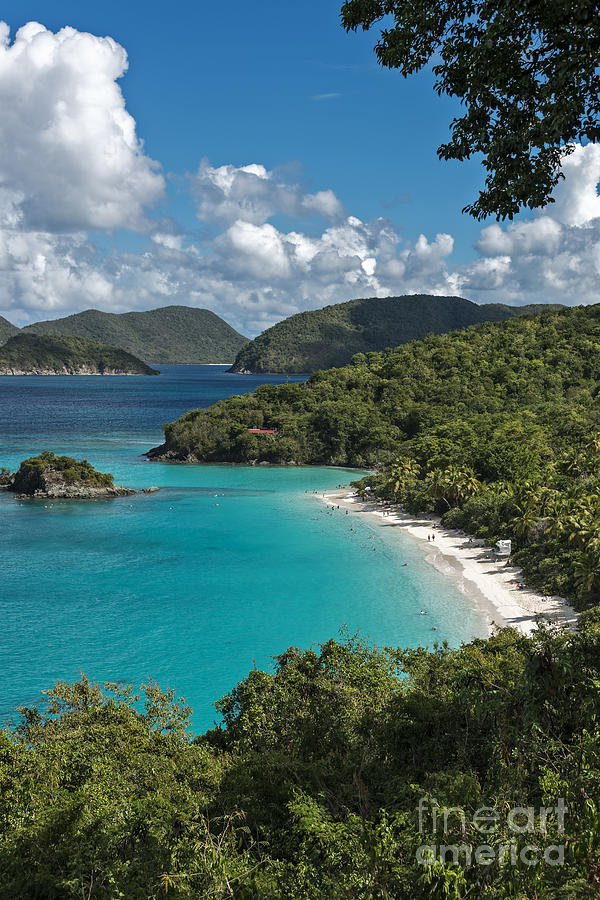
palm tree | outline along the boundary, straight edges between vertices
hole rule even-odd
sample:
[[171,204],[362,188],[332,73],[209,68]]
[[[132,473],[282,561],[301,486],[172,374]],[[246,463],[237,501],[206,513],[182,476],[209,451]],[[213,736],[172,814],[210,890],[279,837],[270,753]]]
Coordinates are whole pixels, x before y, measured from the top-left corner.
[[595,432],[591,437],[587,444],[585,445],[585,449],[595,454],[600,452],[600,433]]
[[589,551],[583,553],[575,563],[574,567],[576,583],[582,592],[590,593],[594,593],[600,590],[600,558],[597,547],[595,552]]
[[451,466],[444,470],[436,469],[431,472],[429,478],[429,493],[434,499],[444,501],[449,509],[454,505],[459,505],[466,499],[474,494],[480,489],[481,485],[473,470],[469,468],[462,469],[456,466]]
[[387,485],[391,485],[395,500],[397,500],[399,494],[406,486],[408,480],[412,478],[418,478],[420,472],[420,468],[418,464],[412,460],[408,459],[401,459],[391,466],[387,473]]
[[460,478],[457,485],[458,499],[465,499],[473,495],[479,491],[481,487],[481,483],[477,478],[472,469],[465,469],[460,474]]
[[434,500],[441,500],[446,503],[449,510],[452,506],[447,498],[450,493],[451,485],[447,476],[447,470],[435,469],[429,472],[427,492]]
[[545,486],[543,486],[538,489],[537,496],[537,501],[539,505],[539,511],[542,516],[547,516],[555,511],[557,504],[562,500],[562,494],[555,489]]
[[516,537],[517,537],[526,544],[529,540],[532,532],[539,520],[539,516],[532,506],[525,505],[522,507],[517,507],[517,515],[510,521],[510,526]]
[[559,537],[567,531],[568,527],[567,520],[570,507],[568,502],[565,498],[561,498],[557,491],[557,496],[552,502],[548,504],[545,516],[548,523],[548,532],[550,536]]
[[566,517],[565,529],[568,533],[568,540],[579,545],[582,549],[587,549],[600,541],[600,519],[596,518],[586,518],[582,516],[573,515]]
[[569,541],[577,544],[584,549],[600,538],[600,499],[596,493],[583,497],[577,497],[575,501],[570,503],[562,523],[562,532],[567,534]]

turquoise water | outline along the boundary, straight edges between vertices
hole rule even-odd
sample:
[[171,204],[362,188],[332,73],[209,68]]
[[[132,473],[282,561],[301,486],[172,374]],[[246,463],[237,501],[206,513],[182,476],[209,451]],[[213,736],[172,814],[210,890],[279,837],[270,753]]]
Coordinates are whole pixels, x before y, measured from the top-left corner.
[[0,719],[11,715],[17,705],[37,703],[40,690],[83,671],[95,679],[138,683],[151,676],[163,686],[174,686],[194,708],[196,728],[209,727],[217,716],[212,705],[256,664],[269,667],[271,658],[291,644],[306,647],[337,635],[343,624],[382,645],[409,646],[447,639],[452,646],[483,632],[482,616],[456,586],[424,561],[419,547],[411,539],[325,507],[314,494],[348,482],[357,473],[344,469],[187,466],[149,462],[140,454],[161,441],[161,425],[186,410],[276,379],[233,376],[216,367],[163,367],[162,378],[0,378],[0,465],[16,466],[21,459],[45,448],[85,457],[129,487],[161,486],[159,493],[101,502],[24,502],[0,493],[0,624]]

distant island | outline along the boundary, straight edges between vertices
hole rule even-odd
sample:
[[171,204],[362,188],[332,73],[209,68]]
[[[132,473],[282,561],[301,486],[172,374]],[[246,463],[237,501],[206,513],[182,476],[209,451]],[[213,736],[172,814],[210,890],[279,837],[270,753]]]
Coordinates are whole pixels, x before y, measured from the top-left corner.
[[440,334],[489,321],[502,321],[518,316],[562,308],[558,305],[537,304],[517,307],[500,304],[478,304],[459,297],[424,295],[408,295],[396,297],[357,299],[294,315],[272,326],[240,350],[230,371],[236,373],[260,374],[265,373],[299,374],[347,364],[355,354],[379,351],[425,337],[429,333]]
[[0,470],[0,485],[6,490],[11,491],[21,498],[54,499],[105,499],[135,494],[136,491],[114,484],[113,475],[96,471],[87,460],[79,461],[69,456],[57,456],[51,452],[45,451],[39,455],[24,460],[16,473],[12,476],[6,469]]
[[0,375],[158,375],[159,373],[134,356],[118,348],[82,338],[70,337],[46,337],[22,332],[9,339],[0,349]]
[[[210,310],[174,305],[147,311],[116,314],[92,309],[59,319],[37,322],[22,329],[19,333],[46,336],[61,336],[85,338],[116,347],[137,357],[147,363],[197,364],[230,363],[248,340]],[[20,331],[5,319],[0,318],[0,346]]]

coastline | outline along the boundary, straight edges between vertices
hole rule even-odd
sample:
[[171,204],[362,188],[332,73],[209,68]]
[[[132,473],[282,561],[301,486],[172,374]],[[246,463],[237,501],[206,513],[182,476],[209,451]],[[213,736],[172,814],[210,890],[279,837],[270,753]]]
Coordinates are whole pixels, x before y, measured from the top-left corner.
[[[505,560],[493,558],[491,550],[464,533],[441,527],[437,516],[413,516],[398,509],[389,512],[374,501],[362,501],[346,489],[326,492],[318,497],[323,502],[346,509],[352,513],[368,517],[380,526],[396,529],[426,545],[426,560],[445,575],[458,581],[462,591],[475,601],[485,616],[490,634],[497,627],[512,627],[525,635],[531,635],[540,620],[574,629],[578,614],[564,599],[556,596],[548,597],[524,585],[520,567],[507,565]],[[428,540],[428,536],[435,535],[434,540]]]
[[11,369],[10,371],[6,370],[0,370],[0,377],[75,377],[79,376],[108,377],[117,377],[121,376],[132,377],[147,377],[150,375],[159,375],[158,370],[150,373],[123,371],[102,371],[59,371],[41,370],[33,371],[17,370]]

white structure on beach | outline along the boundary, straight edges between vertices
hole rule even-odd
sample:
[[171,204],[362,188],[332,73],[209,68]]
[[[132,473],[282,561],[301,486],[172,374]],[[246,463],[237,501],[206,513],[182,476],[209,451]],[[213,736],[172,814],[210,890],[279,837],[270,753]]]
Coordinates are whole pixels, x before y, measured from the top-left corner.
[[512,544],[510,539],[496,541],[495,547],[498,554],[502,556],[510,556],[512,549]]

